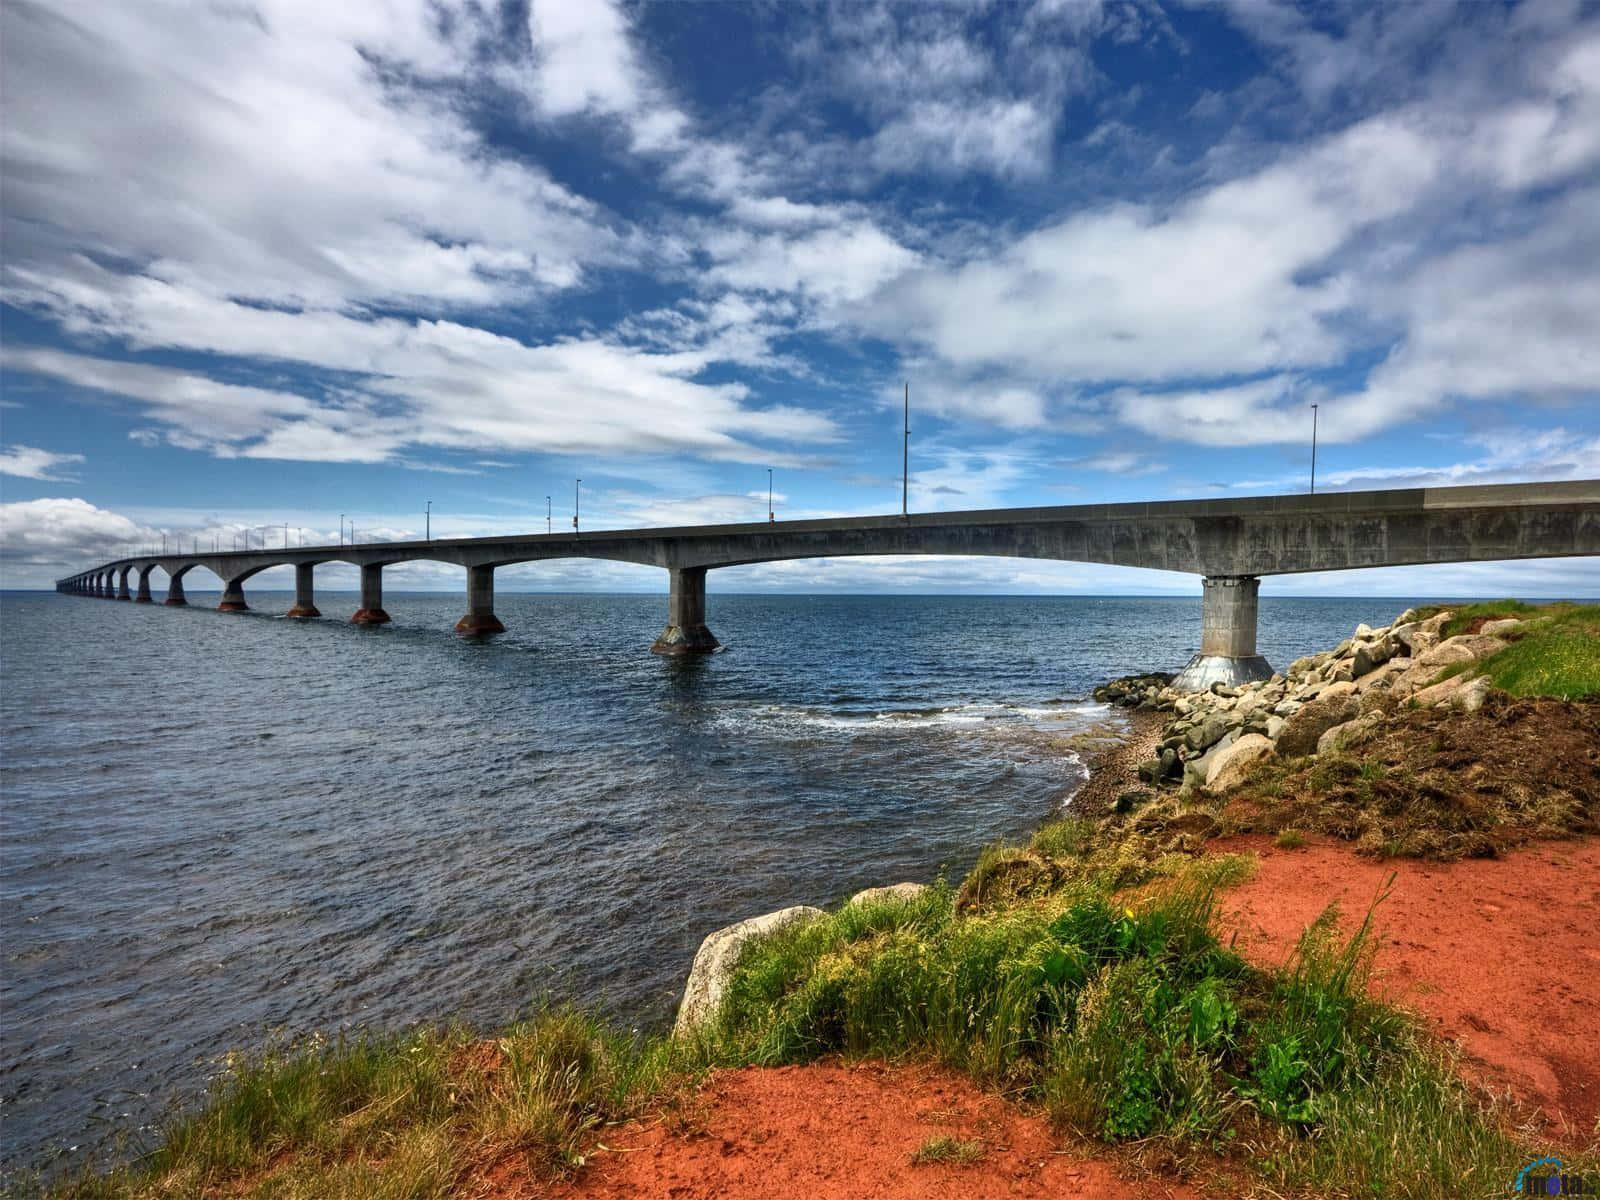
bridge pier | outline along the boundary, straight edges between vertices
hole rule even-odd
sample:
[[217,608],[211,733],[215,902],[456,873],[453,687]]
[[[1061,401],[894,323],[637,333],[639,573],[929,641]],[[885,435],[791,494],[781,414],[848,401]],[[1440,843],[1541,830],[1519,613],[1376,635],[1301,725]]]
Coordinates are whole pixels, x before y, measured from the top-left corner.
[[149,583],[149,576],[154,567],[147,567],[139,570],[137,593],[134,598],[134,603],[154,603]]
[[131,602],[132,598],[128,582],[128,576],[132,566],[123,568],[117,573],[118,585],[116,600]]
[[651,648],[653,653],[670,656],[711,653],[721,645],[705,624],[705,567],[669,568],[670,582],[668,624]]
[[1256,652],[1259,578],[1252,576],[1206,576],[1203,581],[1202,644],[1200,653],[1194,656],[1171,684],[1175,690],[1192,692],[1205,691],[1218,682],[1228,686],[1269,678],[1273,672],[1266,660]]
[[351,623],[362,625],[379,625],[390,622],[391,618],[382,607],[382,564],[361,565],[361,606],[351,619]]
[[218,611],[249,611],[242,588],[242,580],[234,579],[226,582],[222,596],[218,606]]
[[169,576],[169,583],[164,604],[168,606],[186,606],[187,603],[182,582],[181,573]]
[[467,584],[468,612],[455,626],[455,632],[476,635],[490,635],[504,632],[505,628],[494,612],[494,566],[469,566]]
[[321,615],[314,603],[313,578],[314,564],[304,563],[295,565],[295,602],[286,615],[293,618],[315,618]]

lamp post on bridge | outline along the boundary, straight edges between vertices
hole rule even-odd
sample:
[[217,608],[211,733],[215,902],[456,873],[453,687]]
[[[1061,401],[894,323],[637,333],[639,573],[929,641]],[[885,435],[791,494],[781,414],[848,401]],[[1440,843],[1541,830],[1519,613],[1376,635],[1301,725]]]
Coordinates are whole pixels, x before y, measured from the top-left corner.
[[769,481],[769,508],[768,512],[769,524],[775,523],[775,515],[773,507],[773,469],[768,467]]
[[1313,412],[1313,434],[1311,456],[1310,494],[1315,494],[1315,476],[1318,404],[1313,403],[1311,407]]
[[426,501],[425,516],[425,541],[431,541],[431,500]]
[[345,514],[340,514],[339,519],[339,544],[342,548],[344,544],[344,530]]
[[573,529],[576,536],[579,531],[579,515],[581,478],[575,479]]
[[908,521],[909,454],[909,380],[904,385],[903,458],[903,481],[902,518]]
[[552,521],[553,517],[552,497],[547,493],[547,535],[551,533],[553,529]]

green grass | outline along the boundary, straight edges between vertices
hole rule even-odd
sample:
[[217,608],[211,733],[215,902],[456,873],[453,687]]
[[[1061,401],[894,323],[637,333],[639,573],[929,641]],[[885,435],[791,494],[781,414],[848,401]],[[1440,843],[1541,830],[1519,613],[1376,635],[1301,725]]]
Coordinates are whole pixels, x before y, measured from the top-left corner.
[[[1578,605],[1566,602],[1537,605],[1511,599],[1450,608],[1452,615],[1440,633],[1446,638],[1466,632],[1476,621],[1514,617],[1524,622],[1523,628],[1513,631],[1510,645],[1476,664],[1455,664],[1439,673],[1439,680],[1465,672],[1487,675],[1492,685],[1515,696],[1546,696],[1561,699],[1600,697],[1600,605]],[[1424,616],[1445,610],[1442,605],[1418,610]]]
[[952,1164],[969,1165],[981,1161],[985,1154],[984,1144],[977,1140],[962,1140],[946,1135],[929,1137],[911,1156],[912,1165]]
[[1517,696],[1545,696],[1573,700],[1600,696],[1600,605],[1571,606],[1529,622],[1527,631],[1513,643],[1482,661],[1480,669],[1495,687]]
[[1509,618],[1526,619],[1542,613],[1555,606],[1540,606],[1514,599],[1504,599],[1461,606],[1445,605],[1432,605],[1415,610],[1419,620],[1447,611],[1451,613],[1450,619],[1446,621],[1441,631],[1441,637],[1448,638],[1466,632],[1476,620],[1496,620]]
[[584,1149],[599,1124],[634,1113],[642,1099],[659,1095],[672,1079],[669,1043],[620,1036],[590,1018],[569,1011],[551,1011],[514,1026],[492,1043],[479,1042],[459,1030],[419,1030],[401,1037],[310,1042],[231,1062],[198,1112],[170,1123],[155,1150],[129,1166],[101,1174],[88,1172],[53,1186],[54,1196],[161,1198],[219,1194],[268,1197],[334,1196],[440,1198],[455,1194],[474,1168],[513,1157],[541,1178],[563,1174],[582,1164]]

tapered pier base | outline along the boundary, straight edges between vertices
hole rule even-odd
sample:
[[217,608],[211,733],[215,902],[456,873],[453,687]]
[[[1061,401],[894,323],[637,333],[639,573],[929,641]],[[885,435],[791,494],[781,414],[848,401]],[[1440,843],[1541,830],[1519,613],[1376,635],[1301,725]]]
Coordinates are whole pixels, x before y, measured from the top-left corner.
[[487,636],[505,632],[505,628],[494,612],[494,568],[490,566],[470,566],[468,570],[468,612],[456,624],[455,631],[466,635]]
[[711,653],[720,647],[720,643],[705,624],[705,567],[691,568],[670,568],[669,620],[666,627],[650,649],[656,654],[674,656]]
[[1202,648],[1171,683],[1173,690],[1188,692],[1206,691],[1218,683],[1228,686],[1270,678],[1273,672],[1266,659],[1256,652],[1259,578],[1247,576],[1205,578],[1203,582]]
[[218,606],[219,611],[238,612],[249,611],[242,588],[242,582],[236,581],[228,581]]
[[292,618],[315,618],[321,615],[314,603],[313,580],[314,564],[297,564],[295,568],[296,572],[296,598],[294,604],[285,615]]
[[382,564],[361,566],[361,606],[351,618],[352,625],[375,626],[390,623],[391,619],[383,607],[382,594]]

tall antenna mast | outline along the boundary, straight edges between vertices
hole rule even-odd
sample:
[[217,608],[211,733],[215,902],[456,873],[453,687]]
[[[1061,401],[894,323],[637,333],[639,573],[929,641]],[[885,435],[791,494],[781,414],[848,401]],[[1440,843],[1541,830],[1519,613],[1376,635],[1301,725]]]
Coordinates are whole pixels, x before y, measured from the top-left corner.
[[909,442],[910,431],[909,426],[909,382],[906,380],[904,396],[904,426],[903,449],[903,482],[902,513],[903,519],[908,519],[908,484]]

